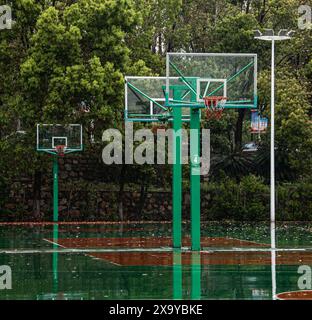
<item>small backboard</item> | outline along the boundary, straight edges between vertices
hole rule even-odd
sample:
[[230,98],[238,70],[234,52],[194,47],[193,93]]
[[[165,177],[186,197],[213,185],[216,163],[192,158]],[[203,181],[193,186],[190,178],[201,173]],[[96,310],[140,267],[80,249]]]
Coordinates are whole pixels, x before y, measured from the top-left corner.
[[268,118],[264,117],[263,117],[259,114],[258,110],[251,110],[251,132],[254,133],[265,133],[268,127]]
[[[165,77],[137,76],[139,77],[131,76],[127,76],[125,79],[125,121],[142,122],[151,122],[172,121],[172,115],[168,107],[165,105],[166,99],[165,100],[166,82],[167,78]],[[188,121],[190,112],[189,108],[182,108],[182,120]],[[181,83],[178,76],[169,80],[172,85]]]
[[253,109],[257,107],[257,54],[207,53],[167,53],[166,68],[166,95],[168,98],[167,106],[172,106],[181,104],[180,98],[177,100],[172,93],[172,87],[178,85],[188,87],[183,96],[183,104],[187,101],[189,105],[204,106],[204,98],[212,96],[226,97],[226,101],[225,108],[248,108]]
[[46,152],[52,154],[65,154],[74,152],[78,152],[83,150],[82,134],[82,126],[79,124],[68,124],[64,125],[58,124],[37,124],[37,151]]

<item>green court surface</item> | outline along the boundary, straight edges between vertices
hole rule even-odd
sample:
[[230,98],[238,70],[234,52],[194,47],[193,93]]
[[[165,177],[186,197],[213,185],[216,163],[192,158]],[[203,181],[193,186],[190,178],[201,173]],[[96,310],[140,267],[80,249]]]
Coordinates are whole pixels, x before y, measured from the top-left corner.
[[183,250],[173,250],[171,246],[171,223],[130,223],[118,224],[86,223],[82,224],[0,224],[0,265],[9,265],[12,271],[12,290],[0,290],[0,299],[181,299],[275,299],[275,294],[290,291],[298,291],[299,266],[304,265],[312,267],[312,223],[281,223],[276,225],[276,249],[271,249],[270,227],[269,223],[208,223],[202,224],[202,249],[199,253],[190,251],[189,227],[188,223],[183,223]]

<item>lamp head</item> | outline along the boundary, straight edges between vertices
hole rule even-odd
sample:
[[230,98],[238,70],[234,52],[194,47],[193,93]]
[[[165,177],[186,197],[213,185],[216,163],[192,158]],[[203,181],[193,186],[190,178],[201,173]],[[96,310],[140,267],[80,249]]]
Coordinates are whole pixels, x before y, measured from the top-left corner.
[[294,31],[292,30],[288,31],[287,29],[281,29],[276,35],[273,29],[266,29],[262,32],[258,30],[256,30],[254,31],[255,39],[257,39],[267,41],[280,41],[290,39],[294,33]]

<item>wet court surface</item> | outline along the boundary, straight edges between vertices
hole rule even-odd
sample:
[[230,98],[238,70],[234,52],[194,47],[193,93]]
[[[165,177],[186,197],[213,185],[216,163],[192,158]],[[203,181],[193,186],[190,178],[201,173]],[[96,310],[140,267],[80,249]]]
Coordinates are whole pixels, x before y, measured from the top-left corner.
[[252,224],[244,223],[207,223],[202,225],[202,249],[200,253],[190,251],[189,225],[183,224],[183,250],[171,250],[171,223],[127,224],[98,224],[50,224],[0,225],[0,265],[9,265],[12,271],[12,290],[0,290],[0,299],[228,299],[274,299],[276,294],[301,290],[293,296],[304,298],[310,298],[310,292],[303,291],[298,286],[302,274],[298,273],[298,267],[305,265],[306,270],[312,267],[312,223],[279,223],[276,227],[276,250],[271,250],[270,225],[263,223]]

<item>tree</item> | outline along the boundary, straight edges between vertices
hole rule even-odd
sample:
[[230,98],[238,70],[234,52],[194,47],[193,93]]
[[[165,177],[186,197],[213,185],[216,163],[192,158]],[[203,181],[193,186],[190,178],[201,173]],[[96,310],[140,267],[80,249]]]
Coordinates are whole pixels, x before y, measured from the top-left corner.
[[[284,68],[280,68],[277,72],[276,77],[276,110],[275,114],[276,120],[276,133],[277,157],[284,163],[285,171],[296,173],[296,178],[305,176],[311,172],[312,160],[311,156],[312,148],[312,125],[309,116],[310,105],[308,100],[309,96],[308,92],[307,85],[303,79],[299,80],[296,76],[295,70],[290,71]],[[259,81],[259,95],[261,98],[260,102],[264,107],[266,116],[270,117],[270,77],[269,72],[265,71],[260,74]],[[289,176],[289,173],[283,176]],[[270,156],[267,153],[267,158]]]
[[[35,141],[35,124],[40,122],[51,123],[80,123],[90,131],[90,121],[94,119],[92,128],[99,139],[102,129],[106,126],[120,126],[123,121],[123,74],[130,70],[138,72],[147,72],[143,61],[132,61],[129,56],[130,52],[124,41],[126,33],[136,26],[140,15],[133,10],[133,1],[123,0],[106,1],[96,0],[66,1],[32,1],[18,0],[14,11],[17,18],[11,33],[4,35],[1,42],[0,50],[4,53],[0,60],[0,67],[6,72],[1,75],[8,78],[3,83],[1,98],[1,125],[0,136],[8,136],[20,126],[25,132],[22,143],[16,143],[16,139],[6,139],[1,142],[9,166],[12,161],[17,161],[26,169],[25,173],[34,173],[34,181],[40,181],[38,172],[44,169],[42,156],[37,154],[33,148]],[[14,165],[15,172],[18,176],[18,168]],[[90,109],[88,113],[84,112],[85,108]]]

